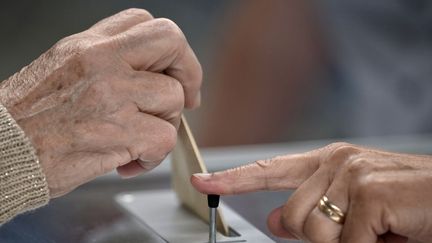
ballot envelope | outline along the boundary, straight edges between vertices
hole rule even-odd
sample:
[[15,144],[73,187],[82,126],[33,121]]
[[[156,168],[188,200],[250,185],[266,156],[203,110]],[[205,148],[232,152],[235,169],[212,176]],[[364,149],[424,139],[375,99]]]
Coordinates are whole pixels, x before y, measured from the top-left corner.
[[[164,190],[129,192],[117,195],[115,199],[119,206],[141,223],[144,225],[149,235],[145,242],[194,243],[204,243],[209,241],[209,221],[207,201],[207,197],[194,189],[189,181],[190,176],[195,173],[202,173],[207,171],[188,125],[183,116],[179,131],[177,144],[171,156],[172,166],[172,186],[173,190]],[[231,243],[240,242],[260,243],[275,242],[222,202],[218,208],[217,227],[218,231],[217,236],[217,242]]]

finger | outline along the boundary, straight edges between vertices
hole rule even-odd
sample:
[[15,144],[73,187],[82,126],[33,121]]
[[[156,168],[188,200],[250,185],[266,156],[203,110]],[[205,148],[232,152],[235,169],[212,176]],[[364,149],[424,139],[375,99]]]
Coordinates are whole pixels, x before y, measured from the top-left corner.
[[115,35],[125,31],[133,26],[137,25],[137,24],[151,20],[153,17],[149,12],[143,9],[131,8],[120,12],[112,16],[106,18],[98,22],[89,29],[95,32],[109,36]]
[[112,169],[125,165],[132,161],[139,160],[146,163],[146,166],[140,166],[148,171],[158,165],[168,154],[174,148],[177,137],[177,130],[173,125],[166,121],[155,116],[136,111],[131,113],[125,109],[120,112],[113,114],[109,117],[103,119],[112,119],[111,123],[118,124],[122,129],[113,134],[107,131],[97,139],[102,141],[93,141],[99,146],[98,150],[106,150],[115,146],[117,148],[114,154],[118,161]]
[[194,174],[191,179],[193,186],[202,193],[211,194],[218,194],[223,195],[244,193],[262,190],[282,190],[296,188],[314,173],[319,166],[318,157],[312,152],[302,154],[282,156],[271,159],[258,161],[254,163],[247,165],[212,174]]
[[306,239],[304,232],[304,226],[308,216],[316,207],[319,200],[328,188],[331,180],[328,171],[320,168],[292,194],[283,208],[283,214],[282,219],[276,227],[278,228],[282,227],[298,238]]
[[312,242],[316,242],[321,239],[324,242],[332,243],[336,243],[340,242],[340,236],[342,228],[342,225],[338,224],[339,223],[333,221],[316,207],[315,207],[307,217],[304,227],[304,238]]
[[200,89],[202,82],[202,69],[200,64],[197,58],[189,45],[187,47],[187,51],[176,60],[173,65],[166,69],[166,73],[171,76],[175,77],[176,79],[180,80],[183,86],[185,93],[186,100],[185,105],[188,108],[195,108],[199,106],[201,101],[201,96]]
[[138,159],[142,167],[147,170],[150,170],[157,166],[172,150],[176,144],[177,136],[177,130],[173,125],[166,121],[155,116],[143,113],[138,113],[139,119],[136,120],[136,123],[129,127],[129,133],[134,136],[134,140],[130,140],[129,148],[134,155],[138,155],[133,159]]
[[115,92],[121,97],[126,97],[131,102],[137,105],[139,111],[154,115],[168,121],[172,124],[177,127],[179,123],[181,114],[184,107],[184,94],[183,89],[180,83],[172,77],[163,74],[144,71],[132,71],[132,74],[117,82],[116,82]]
[[278,237],[293,239],[297,239],[297,238],[284,228],[281,223],[282,219],[282,212],[283,206],[273,210],[269,215],[267,220],[267,224],[269,229],[271,233]]
[[185,107],[192,108],[199,105],[199,92],[202,80],[202,70],[199,62],[186,40],[185,36],[174,22],[166,19],[155,19],[137,25],[122,33],[112,38],[119,46],[119,54],[130,66],[136,70],[145,70],[155,72],[163,72],[179,81],[183,85],[185,96]]
[[341,243],[374,243],[378,241],[376,234],[372,228],[370,223],[366,220],[368,216],[366,216],[366,212],[361,204],[351,204],[348,210],[348,213],[345,221],[341,238]]
[[[422,172],[418,171],[414,173],[410,170],[401,170],[399,171],[386,171],[370,172],[355,183],[351,183],[350,190],[351,200],[346,222],[343,229],[341,242],[355,242],[353,243],[368,242],[360,240],[372,240],[378,236],[385,242],[405,242],[408,236],[426,243],[429,236],[424,237],[421,232],[430,232],[428,231],[418,231],[419,227],[424,227],[424,223],[417,224],[419,218],[427,217],[427,210],[423,210],[431,203],[423,197],[424,193],[424,188],[430,188],[430,183],[424,181]],[[394,188],[403,188],[395,194]],[[425,172],[429,178],[429,172]]]
[[[393,199],[388,196],[390,195],[382,186],[387,187],[386,183],[391,182],[388,178],[383,177],[387,173],[379,172],[369,172],[363,175],[358,175],[353,178],[348,189],[349,190],[350,200],[346,213],[346,218],[341,235],[341,243],[374,243],[379,240],[385,242],[383,238],[379,238],[376,236],[386,233],[388,229],[388,225],[382,224],[388,220],[382,217],[388,214],[388,212],[384,212],[383,205],[388,205],[388,199]],[[358,174],[354,168],[352,165],[350,170],[357,174]],[[388,184],[392,186],[393,188],[393,184]]]
[[[77,133],[77,136],[82,137],[86,142],[83,147],[76,147],[77,151],[86,151],[84,152],[74,153],[78,160],[84,157],[92,157],[87,161],[82,161],[80,169],[76,169],[86,181],[111,171],[119,167],[119,174],[126,177],[134,176],[145,171],[149,171],[158,165],[175,146],[177,133],[176,128],[171,124],[164,120],[154,116],[136,111],[132,113],[127,109],[122,109],[121,112],[112,114],[108,117],[88,118],[88,120],[79,122],[79,126],[87,128]],[[137,164],[137,160],[143,161],[143,164]]]
[[[340,241],[340,237],[342,230],[342,225],[332,220],[317,208],[317,204],[321,197],[319,198],[315,198],[315,205],[309,215],[308,215],[304,225],[304,234],[307,239],[313,242],[320,240],[331,243],[336,243]],[[327,177],[331,184],[329,185],[327,190],[323,191],[320,195],[326,195],[330,202],[331,203],[339,208],[344,214],[347,210],[349,205],[349,187],[352,174],[349,173],[349,169],[343,168],[337,172],[335,178]]]

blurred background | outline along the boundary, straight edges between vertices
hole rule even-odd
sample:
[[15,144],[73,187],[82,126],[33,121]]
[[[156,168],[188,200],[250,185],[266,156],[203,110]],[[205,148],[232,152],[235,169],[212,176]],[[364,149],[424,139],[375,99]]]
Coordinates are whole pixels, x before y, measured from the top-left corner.
[[203,147],[296,141],[300,140],[426,133],[432,131],[432,47],[432,2],[425,0],[383,0],[379,1],[331,0],[324,1],[286,0],[261,1],[257,0],[240,1],[166,0],[82,0],[68,1],[46,0],[42,1],[11,1],[3,3],[0,12],[0,80],[5,79],[36,58],[61,38],[86,29],[99,20],[126,8],[133,7],[145,8],[158,17],[166,17],[172,19],[182,28],[203,65],[205,75],[201,108],[188,113],[199,144]]
[[[86,29],[102,18],[131,7],[145,8],[158,17],[166,17],[175,21],[183,30],[204,68],[204,79],[201,108],[186,112],[199,145],[205,147],[287,142],[306,140],[417,134],[432,133],[432,0],[323,0],[217,0],[83,0],[65,1],[55,0],[33,1],[16,0],[2,2],[0,11],[0,80],[4,80],[39,56],[61,38]],[[118,210],[112,199],[114,194],[128,190],[149,190],[169,188],[169,176],[136,180],[100,180],[82,187],[65,197],[60,198],[32,214],[22,216],[2,228],[0,238],[2,242],[140,242],[143,238],[142,228]],[[284,203],[289,192],[271,194],[265,193],[223,199],[266,233],[265,218],[270,209]],[[234,156],[227,150],[217,153],[213,151],[213,164],[224,163],[226,167],[233,165],[223,160],[240,160],[240,155],[262,157],[276,145],[268,145],[256,151],[258,147],[247,147]],[[430,151],[431,146],[421,140],[423,151]],[[125,237],[138,239],[128,241],[115,238],[115,234]],[[297,150],[286,150],[285,144],[276,151],[292,152]],[[211,161],[211,154],[203,152],[207,163]],[[96,240],[97,236],[111,239]],[[250,206],[244,208],[244,201]]]

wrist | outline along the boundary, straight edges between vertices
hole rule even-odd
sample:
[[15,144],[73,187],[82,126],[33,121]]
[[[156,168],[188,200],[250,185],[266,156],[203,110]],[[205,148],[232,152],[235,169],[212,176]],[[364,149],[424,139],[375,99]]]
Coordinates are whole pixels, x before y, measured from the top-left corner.
[[45,177],[34,150],[30,142],[22,130],[4,107],[0,105],[0,224],[5,222],[20,213],[45,205],[49,199],[49,191]]

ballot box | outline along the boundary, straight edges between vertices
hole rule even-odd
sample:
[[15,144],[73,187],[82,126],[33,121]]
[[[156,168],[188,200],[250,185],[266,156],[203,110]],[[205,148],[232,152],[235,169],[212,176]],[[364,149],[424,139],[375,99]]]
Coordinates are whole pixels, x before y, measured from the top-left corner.
[[[163,237],[186,236],[199,236],[199,242],[204,243],[208,239],[204,236],[208,233],[207,225],[191,215],[183,208],[179,204],[171,189],[170,172],[170,162],[168,157],[159,167],[152,171],[136,178],[124,180],[114,173],[100,178],[88,184],[82,186],[65,196],[52,200],[48,206],[19,216],[10,222],[0,227],[0,242],[7,243],[137,243],[170,242]],[[290,153],[303,152],[323,146],[336,141],[345,141],[395,151],[428,154],[432,154],[432,136],[428,135],[418,136],[390,137],[355,139],[308,141],[299,143],[271,144],[201,149],[202,154],[209,171],[214,171],[236,166],[259,159]],[[221,208],[228,224],[240,237],[219,237],[220,241],[237,242],[236,239],[250,242],[248,238],[256,234],[269,240],[260,242],[278,242],[291,243],[299,241],[281,240],[271,235],[266,226],[266,219],[269,212],[273,209],[285,203],[293,191],[282,191],[280,192],[261,192],[235,196],[222,197],[222,204]],[[186,224],[176,228],[175,224],[181,217],[185,219]],[[168,233],[173,235],[164,236]]]
[[[144,191],[123,193],[116,196],[116,200],[125,211],[140,221],[149,229],[149,233],[155,238],[152,242],[194,243],[203,243],[208,242],[209,234],[209,229],[208,224],[186,208],[181,205],[172,190]],[[233,210],[223,203],[218,207],[224,212],[224,216],[229,226],[229,234],[226,236],[218,232],[217,235],[217,242],[224,243],[228,243],[247,242],[252,243],[275,242],[238,214]]]

